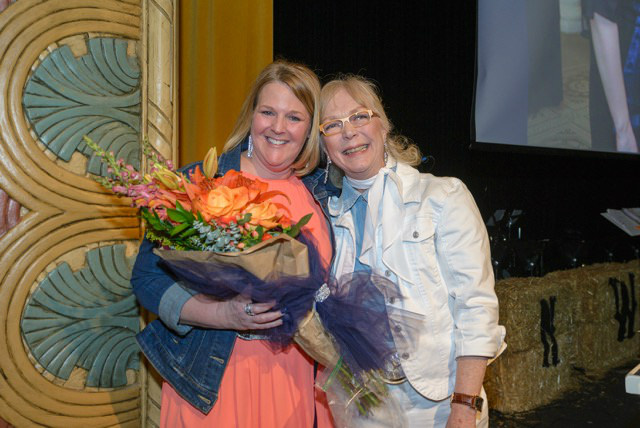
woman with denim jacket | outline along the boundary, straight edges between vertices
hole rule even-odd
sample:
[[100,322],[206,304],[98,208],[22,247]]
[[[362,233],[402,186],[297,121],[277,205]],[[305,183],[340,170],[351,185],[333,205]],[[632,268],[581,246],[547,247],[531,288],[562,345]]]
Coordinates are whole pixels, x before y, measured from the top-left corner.
[[[341,196],[330,196],[328,208],[335,238],[335,253],[332,273],[336,276],[357,271],[367,271],[387,277],[399,286],[402,298],[388,301],[387,305],[415,313],[423,325],[406,336],[400,327],[395,327],[393,331],[405,380],[388,388],[401,405],[410,427],[464,427],[487,426],[487,406],[482,383],[488,359],[495,357],[503,346],[504,328],[498,325],[498,303],[495,293],[487,233],[471,194],[460,180],[419,173],[412,165],[420,164],[420,151],[405,138],[394,134],[374,85],[360,76],[344,76],[325,85],[322,90],[320,104],[322,142],[332,163],[343,175]],[[411,337],[412,344],[405,344],[401,337]]]
[[[154,245],[145,239],[141,245],[131,279],[134,291],[141,304],[160,318],[148,325],[137,337],[143,352],[165,380],[162,388],[161,425],[165,427],[189,426],[292,427],[333,426],[328,409],[314,389],[314,362],[294,344],[275,352],[262,339],[258,331],[280,325],[282,313],[272,310],[273,303],[254,303],[242,296],[223,301],[190,292],[179,284],[159,263],[159,258],[152,253]],[[316,75],[305,66],[284,61],[276,61],[264,69],[253,84],[219,162],[219,173],[238,170],[269,184],[269,190],[280,190],[289,196],[275,201],[288,206],[290,217],[295,220],[310,212],[314,215],[305,227],[317,240],[320,253],[328,265],[332,253],[329,226],[323,211],[328,195],[320,178],[322,171],[309,174],[316,169],[320,157],[317,106],[320,86]],[[182,169],[188,174],[195,168],[195,164]]]

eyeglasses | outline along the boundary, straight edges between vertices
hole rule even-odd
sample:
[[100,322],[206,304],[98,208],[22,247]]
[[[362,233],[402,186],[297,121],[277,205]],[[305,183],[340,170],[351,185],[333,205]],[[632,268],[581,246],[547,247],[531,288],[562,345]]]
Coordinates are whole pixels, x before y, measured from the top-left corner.
[[325,136],[331,136],[342,132],[345,123],[348,122],[354,127],[361,127],[368,124],[372,117],[377,117],[378,115],[371,110],[364,110],[351,114],[350,116],[343,118],[330,120],[320,125],[320,132]]

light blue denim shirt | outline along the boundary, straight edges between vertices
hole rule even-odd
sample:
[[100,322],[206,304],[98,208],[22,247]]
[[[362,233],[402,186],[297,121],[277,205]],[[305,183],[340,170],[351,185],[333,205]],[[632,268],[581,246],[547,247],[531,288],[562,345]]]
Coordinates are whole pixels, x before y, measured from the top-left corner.
[[367,199],[368,189],[361,193],[355,189],[345,177],[344,177],[341,197],[343,201],[343,211],[350,211],[354,219],[355,226],[355,234],[356,254],[354,271],[371,271],[371,267],[360,262],[359,257],[361,253],[368,204]]

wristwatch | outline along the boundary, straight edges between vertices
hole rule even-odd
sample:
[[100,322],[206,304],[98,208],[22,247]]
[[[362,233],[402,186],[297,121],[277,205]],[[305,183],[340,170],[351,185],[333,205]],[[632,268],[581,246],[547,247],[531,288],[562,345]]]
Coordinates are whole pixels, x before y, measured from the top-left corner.
[[472,408],[479,412],[482,411],[483,402],[484,402],[483,398],[477,395],[470,395],[459,393],[454,392],[451,396],[451,403],[463,404]]

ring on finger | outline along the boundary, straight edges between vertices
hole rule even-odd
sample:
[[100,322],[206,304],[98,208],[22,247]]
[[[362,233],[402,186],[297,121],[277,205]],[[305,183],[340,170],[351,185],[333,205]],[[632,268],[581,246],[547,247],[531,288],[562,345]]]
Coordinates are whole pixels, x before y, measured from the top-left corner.
[[244,311],[247,315],[252,316],[254,316],[255,315],[252,308],[252,304],[251,303],[247,303],[244,307]]

